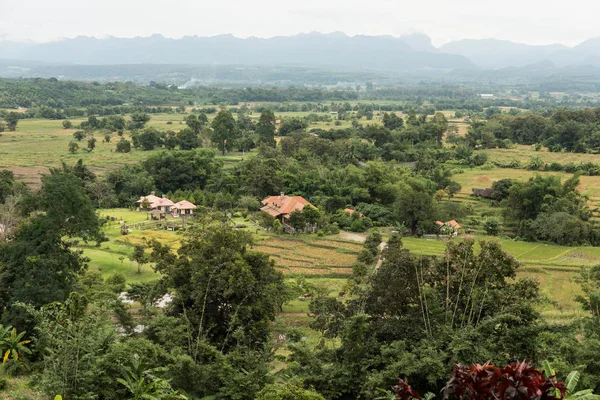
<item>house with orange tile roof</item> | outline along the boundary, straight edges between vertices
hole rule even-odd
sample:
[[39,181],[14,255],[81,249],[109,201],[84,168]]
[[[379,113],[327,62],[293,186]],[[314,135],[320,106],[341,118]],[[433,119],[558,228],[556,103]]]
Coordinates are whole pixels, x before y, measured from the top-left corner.
[[169,214],[174,217],[179,217],[191,215],[193,214],[193,210],[197,208],[197,206],[186,200],[175,203],[164,195],[160,197],[156,196],[154,192],[147,196],[142,196],[135,203],[137,211],[147,211],[152,218],[158,218],[162,219]]
[[186,200],[179,201],[181,202],[175,203],[172,207],[172,213],[174,217],[178,217],[189,216],[193,215],[194,211],[197,207],[197,206],[190,202]]
[[449,234],[453,236],[457,236],[458,234],[459,229],[461,229],[461,225],[456,221],[455,220],[451,220],[451,221],[444,222],[440,221],[435,221],[436,225],[440,226],[440,233],[447,234]]
[[317,208],[301,196],[288,196],[281,192],[280,195],[271,196],[261,201],[263,206],[260,210],[280,220],[283,223],[288,224],[290,215],[293,211],[302,211],[307,206],[314,208]]
[[[162,214],[170,213],[172,207],[176,203],[174,203],[164,195],[161,197],[156,196],[154,190],[150,195],[146,196],[141,196],[140,199],[133,203],[137,205],[137,211],[151,211],[156,210]],[[142,204],[146,201],[148,202],[149,206],[144,208]]]

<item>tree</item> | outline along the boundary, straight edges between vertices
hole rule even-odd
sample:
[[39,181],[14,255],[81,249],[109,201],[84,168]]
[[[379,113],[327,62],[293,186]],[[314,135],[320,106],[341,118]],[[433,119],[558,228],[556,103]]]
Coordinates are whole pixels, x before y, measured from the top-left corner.
[[88,152],[94,151],[97,140],[92,136],[88,139],[87,148]]
[[135,245],[132,253],[129,258],[132,262],[133,261],[137,263],[137,273],[141,275],[141,271],[142,265],[146,264],[149,260],[148,256],[145,251],[146,247],[142,245]]
[[114,196],[114,192],[111,187],[109,183],[104,179],[97,179],[93,181],[86,184],[86,189],[90,196],[90,199],[97,202],[98,208],[102,208],[107,200]]
[[[519,263],[495,242],[479,242],[480,250],[475,251],[474,241],[450,242],[443,257],[421,257],[403,248],[401,238],[395,234],[389,240],[377,273],[369,275],[361,287],[357,287],[353,298],[342,301],[335,298],[315,298],[309,307],[313,321],[310,326],[336,341],[336,350],[312,353],[304,346],[293,346],[293,360],[299,364],[288,369],[328,398],[376,398],[380,389],[389,387],[398,375],[405,376],[415,388],[437,392],[449,372],[448,363],[468,363],[473,359],[527,359],[539,353],[539,314],[535,309],[539,296],[535,282],[527,279],[515,280]],[[369,365],[369,371],[364,370],[365,365]]]
[[73,133],[73,138],[79,141],[83,140],[85,137],[85,132],[83,131],[77,131]]
[[489,217],[484,220],[483,224],[486,231],[488,235],[496,236],[501,232],[502,226],[502,222],[497,218],[493,217]]
[[279,129],[279,133],[282,137],[296,132],[300,132],[307,128],[308,123],[305,119],[297,118],[285,118],[281,123]]
[[131,150],[131,145],[130,141],[122,137],[118,143],[117,141],[116,150],[117,152],[122,153],[129,153]]
[[[172,150],[176,148],[180,143],[178,136],[174,131],[170,130],[166,132],[165,131],[163,138],[163,143],[165,148],[169,150]],[[198,140],[196,135],[194,134],[195,139],[193,140]],[[195,147],[199,146],[200,142],[198,141],[197,145]],[[188,130],[190,129],[186,129],[184,130]]]
[[152,244],[152,258],[156,263],[156,269],[161,275],[165,287],[174,288],[174,299],[170,311],[171,315],[185,317],[190,323],[190,334],[194,341],[203,339],[226,351],[236,346],[247,345],[253,348],[261,348],[270,336],[270,325],[283,301],[284,285],[282,274],[275,270],[273,261],[267,255],[249,250],[251,237],[247,232],[236,230],[218,216],[204,218],[197,224],[192,224],[186,232],[181,247],[175,255],[168,246],[156,242]]
[[387,112],[383,114],[383,116],[382,121],[384,125],[384,127],[390,130],[394,130],[401,129],[403,126],[404,122],[402,118],[398,117],[396,113],[387,113]]
[[192,152],[180,151],[173,151],[169,152],[163,151],[149,157],[143,162],[143,166],[151,178],[152,177],[157,188],[164,193],[173,192],[179,189],[186,190],[204,189],[210,179],[216,177],[222,167],[222,161],[217,159],[213,150],[204,149],[200,149]]
[[147,114],[143,112],[137,111],[131,114],[131,120],[129,124],[128,123],[128,128],[131,130],[137,129],[141,129],[145,127],[145,124],[152,118]]
[[264,144],[271,147],[276,147],[276,142],[274,138],[276,128],[275,125],[275,116],[271,110],[266,110],[261,113],[256,129],[256,133],[259,135],[258,144]]
[[139,145],[146,151],[153,150],[157,147],[161,146],[161,133],[155,128],[147,128],[136,136],[134,136],[134,145],[135,143],[135,137],[139,141]]
[[290,213],[289,222],[293,229],[294,227],[295,233],[299,233],[305,229],[306,225],[306,220],[304,215],[302,211],[300,210],[294,210],[294,211]]
[[72,122],[69,120],[64,120],[62,123],[63,128],[66,129],[71,129],[73,126]]
[[437,210],[433,197],[430,193],[409,187],[401,192],[395,204],[396,215],[398,220],[405,223],[413,235],[418,233],[419,229],[427,229],[427,226],[430,226],[436,218]]
[[265,386],[258,395],[257,400],[325,400],[322,395],[311,389],[305,389],[302,384],[302,382],[292,378],[291,380],[278,382],[274,384],[270,384]]
[[202,121],[204,120],[199,120],[197,116],[193,114],[191,114],[184,118],[185,123],[188,127],[189,128],[197,135],[199,134],[202,128],[206,122]]
[[[113,395],[118,387],[116,380],[119,363],[109,354],[116,341],[115,325],[110,319],[110,308],[104,303],[91,306],[89,298],[79,293],[73,293],[60,303],[42,306],[38,309],[28,304],[24,310],[36,323],[36,346],[41,358],[39,386],[46,395],[60,393],[67,399],[80,399],[92,396],[105,397],[100,394],[111,390]],[[109,358],[107,363],[103,365],[103,357]],[[107,374],[113,375],[107,378]]]
[[199,122],[204,126],[204,125],[208,124],[208,118],[204,112],[200,112],[197,117]]
[[0,170],[0,204],[4,202],[8,196],[12,194],[16,183],[13,172],[6,170]]
[[212,122],[213,131],[211,135],[211,140],[216,143],[219,150],[224,154],[233,148],[235,139],[238,137],[238,127],[230,111],[225,109],[220,111]]
[[34,197],[33,202],[37,210],[45,212],[43,219],[47,220],[53,231],[62,236],[79,237],[86,241],[90,240],[101,241],[103,237],[100,231],[101,224],[95,209],[86,192],[83,179],[79,177],[73,172],[56,171],[50,175],[42,177],[42,188]]
[[14,112],[8,112],[5,117],[5,122],[6,120],[8,130],[12,132],[12,131],[16,131],[16,128],[20,118],[18,113]]
[[[85,205],[78,202],[85,196],[83,188],[74,181],[69,179],[66,186],[60,185],[60,196],[52,189],[47,188],[49,184],[47,179],[43,184],[40,207],[45,213],[33,217],[18,228],[11,241],[0,246],[0,298],[3,304],[12,305],[5,309],[5,319],[15,325],[23,328],[27,323],[21,311],[14,304],[21,302],[37,307],[57,301],[64,301],[74,289],[79,275],[85,270],[88,260],[81,255],[81,251],[72,251],[70,242],[66,241],[64,237],[100,238],[99,223],[88,198]],[[54,206],[46,205],[44,197],[55,202]],[[77,205],[81,206],[81,210],[75,209]]]
[[200,142],[197,131],[196,133],[192,128],[187,128],[180,131],[177,135],[177,139],[181,150],[191,150],[196,148],[200,146]]

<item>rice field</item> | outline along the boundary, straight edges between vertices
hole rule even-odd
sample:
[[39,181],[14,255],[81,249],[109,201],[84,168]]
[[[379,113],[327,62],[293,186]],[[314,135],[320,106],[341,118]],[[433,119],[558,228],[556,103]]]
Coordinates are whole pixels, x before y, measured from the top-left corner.
[[362,247],[360,244],[348,241],[307,237],[267,237],[259,241],[254,245],[253,249],[270,255],[282,272],[292,274],[303,274],[309,276],[318,276],[327,275],[336,276],[340,275],[344,276],[352,274],[351,268],[356,259],[358,254]]

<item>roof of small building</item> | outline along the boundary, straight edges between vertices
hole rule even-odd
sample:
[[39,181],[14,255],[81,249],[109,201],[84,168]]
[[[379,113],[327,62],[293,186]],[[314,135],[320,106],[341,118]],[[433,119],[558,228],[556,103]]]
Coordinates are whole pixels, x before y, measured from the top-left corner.
[[173,207],[178,209],[181,210],[191,209],[195,209],[198,207],[197,206],[190,202],[186,200],[182,200],[181,202],[175,203]]
[[445,222],[439,221],[435,221],[436,224],[441,227],[444,226],[449,226],[456,230],[460,229],[461,227],[461,226],[457,221],[453,220]]
[[[357,211],[349,208],[345,208],[344,210],[345,212],[350,214],[351,215],[355,213]],[[359,216],[362,217],[365,215],[361,213],[360,214],[359,212]]]
[[159,197],[153,194],[151,194],[147,196],[141,196],[139,200],[138,200],[133,204],[140,204],[145,200],[147,200],[150,204],[150,208],[154,208],[164,206],[173,206],[174,204],[171,200],[165,197]]
[[446,222],[446,225],[450,226],[455,229],[460,229],[461,227],[461,226],[457,221],[453,220]]
[[281,215],[288,216],[292,211],[301,210],[307,205],[316,208],[301,196],[287,196],[282,193],[278,196],[271,196],[265,199],[260,202],[265,206],[260,209],[274,217]]

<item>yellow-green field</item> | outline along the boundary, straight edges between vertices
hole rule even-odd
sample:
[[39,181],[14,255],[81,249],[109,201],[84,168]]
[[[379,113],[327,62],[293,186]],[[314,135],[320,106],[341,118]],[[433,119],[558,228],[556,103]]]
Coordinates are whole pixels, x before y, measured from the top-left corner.
[[[86,138],[79,143],[80,149],[74,154],[69,153],[68,146],[73,139],[73,134],[78,129],[63,129],[61,120],[26,119],[20,121],[16,132],[7,132],[0,135],[0,169],[7,169],[13,171],[18,179],[34,187],[39,186],[41,175],[48,173],[48,168],[59,166],[62,160],[68,164],[75,164],[80,158],[93,172],[101,174],[108,169],[129,163],[136,163],[161,150],[145,151],[134,149],[129,153],[116,153],[116,144],[120,138],[117,134],[113,133],[109,143],[104,142],[104,135],[96,134],[96,147],[91,153],[84,150],[87,145]],[[177,114],[155,114],[147,125],[152,126],[165,130],[172,129],[177,131],[183,128],[181,123],[185,115]],[[230,153],[224,157],[218,156],[227,164],[232,165],[242,160],[242,153]],[[79,124],[82,120],[72,119],[73,124]],[[130,139],[127,133],[123,137]],[[172,121],[171,125],[166,123]]]
[[513,148],[503,149],[494,149],[482,150],[488,153],[490,161],[505,164],[515,159],[518,159],[524,167],[529,162],[532,157],[539,157],[547,164],[555,162],[563,164],[570,163],[585,162],[600,163],[600,154],[575,153],[565,152],[549,152],[546,148],[536,152],[532,146],[522,145],[518,145]]
[[[461,184],[462,188],[458,197],[462,199],[467,199],[471,194],[473,188],[484,188],[491,187],[492,183],[498,180],[508,178],[518,180],[525,180],[538,175],[553,175],[561,177],[563,181],[573,176],[572,174],[560,172],[533,171],[521,169],[499,168],[488,169],[474,168],[466,168],[456,171],[460,172],[453,176],[453,180]],[[580,183],[578,190],[589,197],[591,207],[596,208],[600,207],[600,176],[580,176]]]

